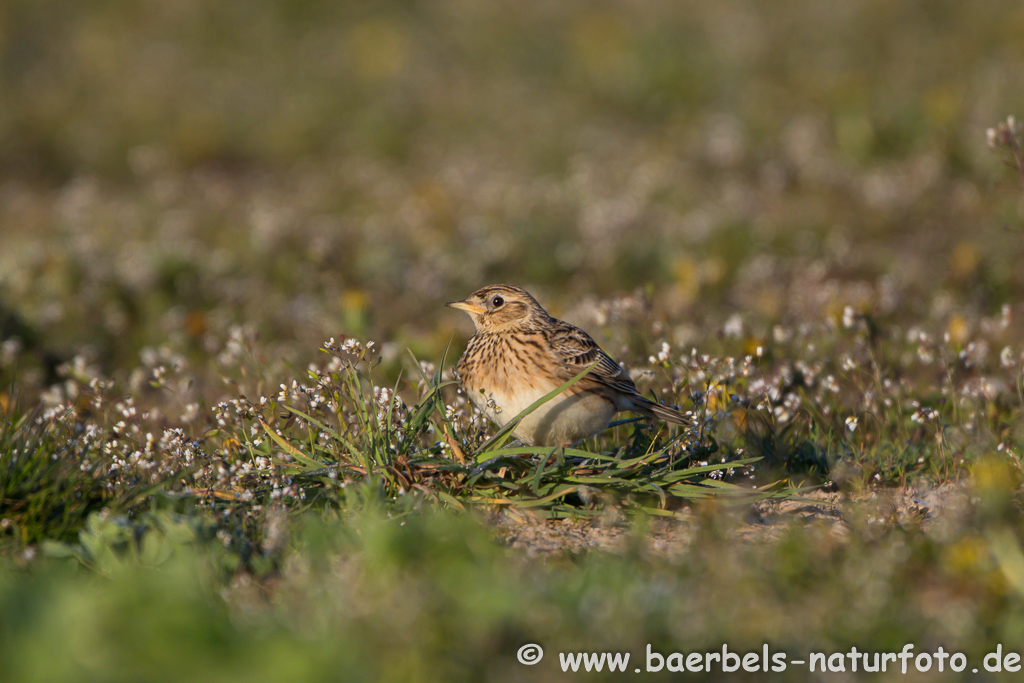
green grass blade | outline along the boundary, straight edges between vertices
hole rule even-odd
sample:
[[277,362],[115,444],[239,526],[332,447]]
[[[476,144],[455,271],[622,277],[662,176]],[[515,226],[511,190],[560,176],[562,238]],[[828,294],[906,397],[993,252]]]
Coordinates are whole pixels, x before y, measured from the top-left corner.
[[552,493],[543,497],[531,500],[516,500],[512,501],[512,505],[521,508],[528,508],[542,506],[577,490],[578,486],[564,486],[556,490]]
[[[323,468],[328,463],[323,463],[315,460],[306,455],[289,443],[261,419],[259,421],[265,432],[281,449],[301,463],[305,467],[295,468],[300,471],[313,470]],[[294,467],[294,463],[290,463],[289,466]]]

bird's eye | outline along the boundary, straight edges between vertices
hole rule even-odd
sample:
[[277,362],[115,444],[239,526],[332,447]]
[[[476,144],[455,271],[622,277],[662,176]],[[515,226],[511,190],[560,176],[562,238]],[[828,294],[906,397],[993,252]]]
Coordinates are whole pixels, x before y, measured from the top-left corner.
[[497,308],[503,305],[504,301],[501,296],[494,296],[491,302],[493,307]]

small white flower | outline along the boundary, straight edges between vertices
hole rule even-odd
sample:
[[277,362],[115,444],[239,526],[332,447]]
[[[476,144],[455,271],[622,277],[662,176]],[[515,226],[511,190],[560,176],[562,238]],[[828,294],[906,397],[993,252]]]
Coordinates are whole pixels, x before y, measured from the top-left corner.
[[728,318],[723,327],[723,332],[726,337],[732,337],[737,338],[742,336],[744,326],[742,316],[738,313],[734,313]]
[[844,328],[848,329],[854,326],[856,322],[856,313],[852,306],[848,305],[844,307],[842,321]]
[[912,421],[919,424],[923,424],[937,420],[939,417],[938,411],[928,407],[920,407],[911,417]]

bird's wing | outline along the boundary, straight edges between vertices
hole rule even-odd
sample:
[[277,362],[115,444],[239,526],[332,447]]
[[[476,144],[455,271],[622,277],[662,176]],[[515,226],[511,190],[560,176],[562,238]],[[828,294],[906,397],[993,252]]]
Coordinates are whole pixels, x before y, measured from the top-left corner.
[[549,337],[550,345],[558,357],[564,370],[564,379],[568,380],[582,372],[586,367],[596,361],[596,365],[583,381],[592,380],[628,394],[637,394],[637,389],[629,374],[601,349],[586,332],[570,324],[556,320]]

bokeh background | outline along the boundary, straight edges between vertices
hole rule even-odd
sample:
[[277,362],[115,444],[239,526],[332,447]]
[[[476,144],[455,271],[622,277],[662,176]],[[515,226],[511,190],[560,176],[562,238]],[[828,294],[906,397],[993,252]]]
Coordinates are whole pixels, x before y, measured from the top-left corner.
[[[985,129],[1024,107],[1024,8],[1016,1],[651,1],[478,3],[466,0],[427,2],[66,0],[9,0],[0,7],[0,299],[5,337],[17,334],[44,359],[86,353],[107,372],[136,362],[141,348],[163,344],[200,353],[221,343],[237,325],[258,334],[268,353],[300,362],[330,335],[351,334],[433,357],[469,324],[440,305],[493,281],[529,286],[552,312],[589,327],[608,319],[597,305],[613,297],[637,297],[666,322],[665,340],[713,352],[722,324],[738,312],[748,337],[766,337],[773,328],[838,316],[845,306],[965,335],[975,320],[1020,297],[1022,287],[1021,192],[1016,178],[985,144]],[[653,341],[634,337],[620,348],[645,357]]]
[[[1011,652],[1024,640],[1024,534],[1022,530],[1024,211],[1022,179],[986,141],[988,129],[1024,110],[1024,4],[1017,0],[429,0],[0,0],[0,678],[13,681],[302,680],[558,680],[557,651],[711,651],[830,651],[963,650],[975,666],[998,642]],[[691,449],[692,457],[762,456],[754,483],[809,482],[837,490],[813,516],[705,503],[639,512],[615,484],[562,506],[557,524],[531,506],[479,524],[494,508],[437,476],[412,491],[369,478],[291,486],[286,452],[352,462],[352,450],[310,430],[284,408],[310,409],[308,364],[344,366],[321,352],[325,339],[373,341],[374,387],[364,380],[327,420],[388,463],[413,447],[375,438],[393,385],[412,403],[427,388],[409,351],[431,371],[449,368],[471,330],[468,319],[442,305],[498,280],[527,287],[553,313],[585,328],[661,398],[699,410],[718,451]],[[461,410],[451,387],[448,422],[470,449],[488,429]],[[648,431],[629,425],[588,446],[596,451],[645,446]],[[549,658],[530,670],[514,661],[523,642],[542,643]],[[436,428],[415,433],[423,452],[446,454]],[[518,499],[532,506],[544,459]]]

